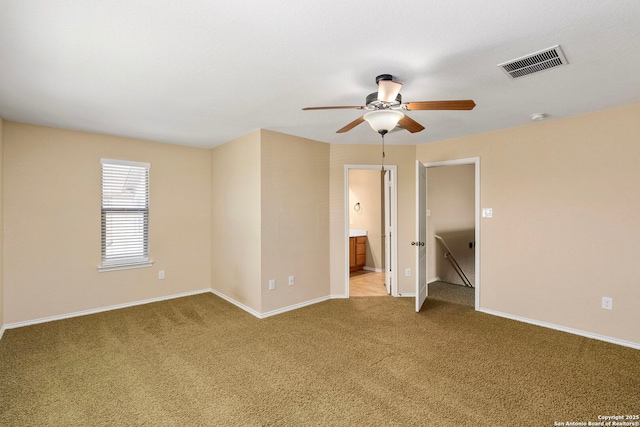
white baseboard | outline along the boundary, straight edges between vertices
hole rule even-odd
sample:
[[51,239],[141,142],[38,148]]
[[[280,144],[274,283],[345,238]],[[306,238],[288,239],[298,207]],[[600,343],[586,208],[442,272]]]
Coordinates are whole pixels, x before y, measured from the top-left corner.
[[260,313],[245,305],[213,289],[203,289],[199,290],[148,299],[93,309],[35,319],[3,325],[0,329],[0,340],[5,330],[65,319],[93,314],[161,301],[178,298],[210,292],[227,301],[239,308],[256,317],[262,319],[328,300],[334,298],[347,298],[346,295],[327,296],[307,301],[264,313]]
[[260,313],[253,309],[235,300],[216,290],[212,289],[211,292],[217,296],[223,299],[239,308],[260,319],[262,319],[276,315],[321,302],[325,301],[330,299],[331,297],[327,296],[308,301],[303,302],[279,309],[271,311],[264,313]]
[[296,304],[286,307],[280,309],[274,310],[261,314],[259,318],[264,318],[272,316],[301,308],[307,306],[319,303],[330,299],[330,297],[326,296],[322,297]]
[[108,311],[156,302],[188,296],[210,292],[212,289],[203,289],[199,290],[165,296],[115,305],[86,310],[59,315],[36,319],[8,324],[3,327],[3,329],[10,329],[64,319],[88,315]]
[[[4,334],[5,330],[42,323],[87,315],[156,302],[210,292],[214,294],[256,317],[262,319],[328,300],[333,299],[342,299],[349,298],[344,294],[331,295],[307,301],[264,313],[260,313],[241,303],[213,289],[203,289],[194,291],[126,303],[76,312],[3,325],[0,329],[0,340]],[[487,309],[478,308],[477,311],[492,315],[564,332],[640,350],[640,343],[631,342],[575,329],[561,326]],[[402,293],[399,297],[415,297],[415,293]],[[435,279],[430,282],[439,280]]]
[[513,315],[492,310],[482,309],[480,307],[477,311],[492,315],[526,323],[573,334],[589,338],[607,342],[619,345],[636,349],[640,349],[640,343],[636,343],[632,342],[609,337],[580,330],[575,329],[535,320]]
[[241,309],[256,317],[260,318],[261,314],[255,310],[237,301],[214,289],[211,289],[210,292],[219,297]]

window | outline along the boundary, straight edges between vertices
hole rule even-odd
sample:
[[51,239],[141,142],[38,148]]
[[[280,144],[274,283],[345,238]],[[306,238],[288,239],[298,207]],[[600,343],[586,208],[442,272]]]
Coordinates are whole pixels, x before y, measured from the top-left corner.
[[145,163],[106,159],[101,159],[102,169],[101,245],[101,265],[99,271],[144,267],[151,266],[148,250],[149,210],[148,196],[149,192],[149,172],[150,164]]

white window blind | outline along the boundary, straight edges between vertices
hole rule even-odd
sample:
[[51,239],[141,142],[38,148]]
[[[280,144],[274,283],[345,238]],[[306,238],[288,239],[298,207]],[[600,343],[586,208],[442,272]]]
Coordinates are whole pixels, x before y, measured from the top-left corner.
[[145,163],[108,159],[101,159],[102,169],[101,247],[101,271],[107,270],[150,266],[148,247],[149,213],[149,172],[150,164]]

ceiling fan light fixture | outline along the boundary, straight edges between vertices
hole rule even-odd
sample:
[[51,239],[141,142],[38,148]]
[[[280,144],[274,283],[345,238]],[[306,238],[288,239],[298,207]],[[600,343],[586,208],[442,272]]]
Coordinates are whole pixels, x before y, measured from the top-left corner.
[[319,110],[350,109],[365,110],[365,114],[336,131],[336,133],[346,133],[366,120],[374,130],[383,136],[397,127],[404,129],[411,133],[421,132],[425,127],[400,111],[437,110],[472,110],[476,105],[473,100],[460,100],[426,101],[403,103],[399,92],[402,87],[402,83],[396,82],[391,74],[383,74],[376,77],[376,82],[379,90],[370,94],[366,97],[364,106],[341,106],[307,107],[302,110]]
[[365,114],[362,118],[369,123],[373,130],[379,133],[387,133],[396,127],[401,119],[405,116],[402,112],[395,110],[376,110]]

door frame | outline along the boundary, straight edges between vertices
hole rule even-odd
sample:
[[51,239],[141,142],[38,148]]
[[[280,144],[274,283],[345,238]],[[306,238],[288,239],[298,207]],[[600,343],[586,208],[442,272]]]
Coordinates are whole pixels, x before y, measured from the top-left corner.
[[[474,164],[475,180],[475,212],[474,216],[475,220],[475,275],[474,279],[475,297],[475,310],[480,310],[481,305],[480,302],[480,256],[481,250],[480,216],[481,212],[480,205],[480,157],[465,158],[445,161],[423,163],[426,168],[444,166],[452,166]],[[427,280],[429,280],[429,264],[427,260]],[[429,221],[427,215],[427,237],[429,234]],[[427,210],[428,208],[428,191],[425,200]]]
[[[397,246],[397,165],[384,165],[384,170],[391,172],[391,184],[389,190],[391,218],[391,238],[389,244],[391,252],[390,260],[391,276],[391,295],[395,297],[400,296],[398,292]],[[346,164],[344,167],[344,231],[345,235],[344,242],[345,252],[344,263],[345,297],[349,298],[350,287],[349,282],[349,232],[350,226],[349,221],[350,209],[349,198],[349,170],[375,170],[382,171],[383,165],[368,165]],[[385,200],[380,200],[383,205]],[[386,264],[384,269],[387,270]]]

